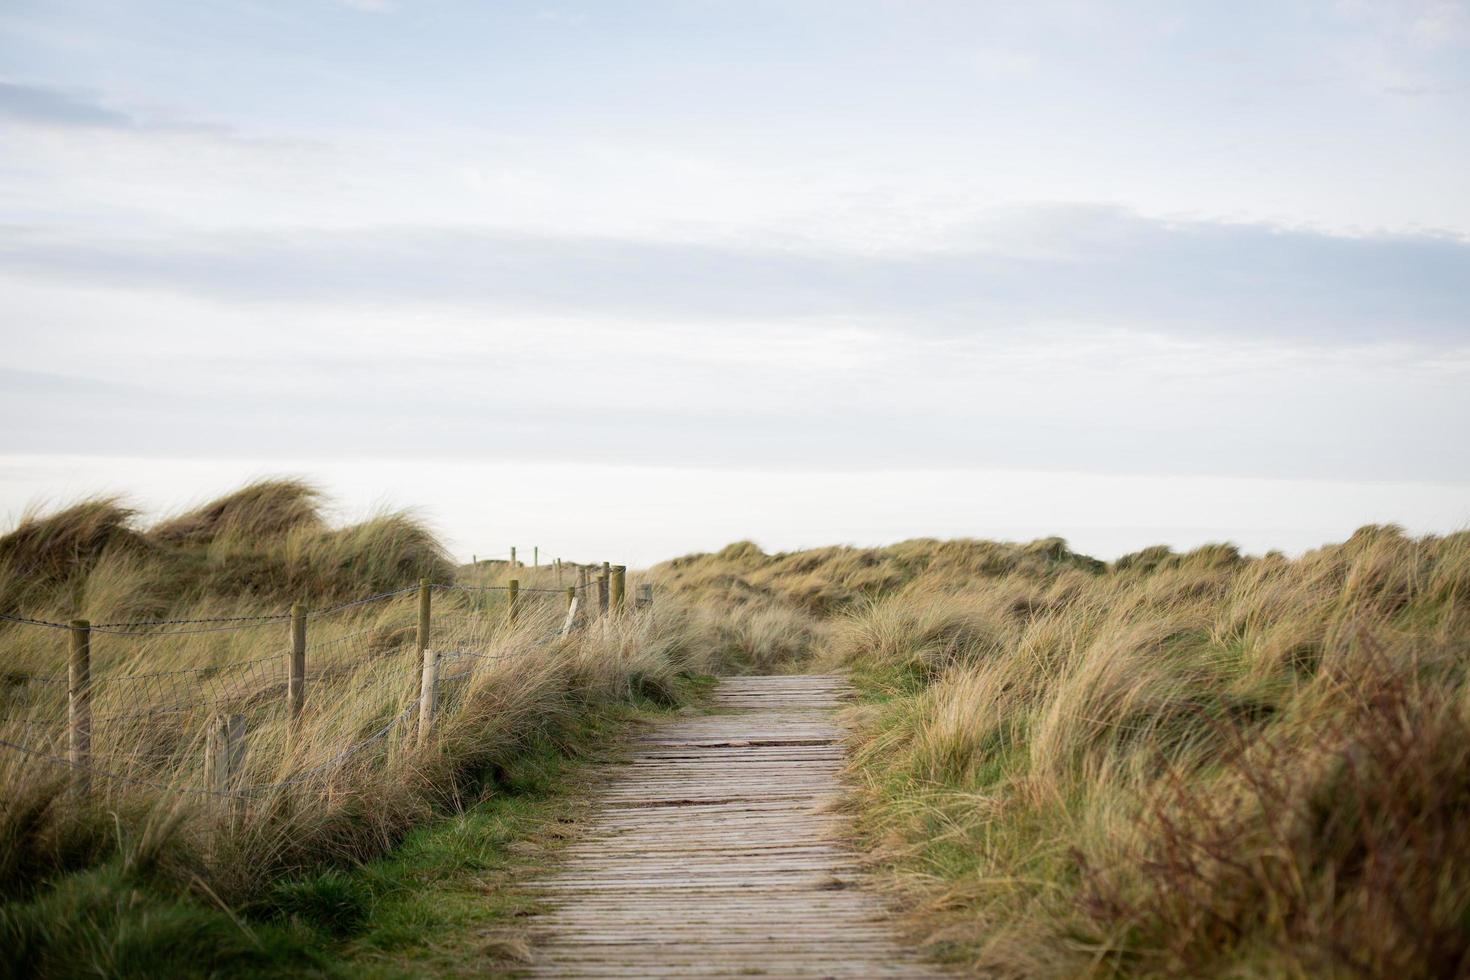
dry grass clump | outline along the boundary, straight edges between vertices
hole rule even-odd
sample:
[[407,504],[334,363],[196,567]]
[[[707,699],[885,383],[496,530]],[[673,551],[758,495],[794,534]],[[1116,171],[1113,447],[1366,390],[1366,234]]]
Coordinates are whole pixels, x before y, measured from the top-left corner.
[[[1411,538],[1395,527],[1375,526],[1293,560],[1278,554],[1249,558],[1226,544],[1180,553],[1153,547],[1102,567],[1051,539],[1027,545],[919,541],[881,549],[824,549],[787,555],[703,556],[658,570],[670,586],[693,595],[718,575],[735,578],[766,601],[806,609],[827,633],[813,654],[820,668],[850,668],[871,699],[855,712],[858,825],[915,913],[911,922],[935,951],[988,976],[1463,976],[1470,967],[1470,834],[1463,816],[1470,796],[1470,534]],[[845,597],[835,604],[801,604],[812,591]]]
[[1465,915],[1470,903],[1470,829],[1463,817],[1470,802],[1470,718],[1463,699],[1447,686],[1423,684],[1415,662],[1391,662],[1375,641],[1364,635],[1356,669],[1335,679],[1332,703],[1317,705],[1308,732],[1270,731],[1249,742],[1240,728],[1225,728],[1218,770],[1203,780],[1170,762],[1143,808],[1141,832],[1105,865],[1095,865],[1082,853],[1081,912],[1124,962],[1151,971],[1190,975],[1211,969],[1225,950],[1269,944],[1260,955],[1276,970],[1300,975],[1463,976],[1470,967]]
[[[404,514],[384,514],[342,529],[321,521],[315,490],[289,481],[258,484],[147,531],[133,527],[133,515],[114,501],[93,501],[48,517],[31,515],[0,541],[9,610],[39,618],[129,622],[163,613],[181,619],[280,613],[289,598],[306,597],[316,609],[308,622],[306,701],[300,725],[291,726],[285,697],[289,625],[278,620],[93,631],[93,747],[86,791],[77,795],[75,774],[58,761],[66,753],[66,630],[11,622],[0,628],[0,851],[0,965],[73,961],[55,951],[61,943],[95,944],[98,967],[133,941],[123,898],[138,884],[241,908],[264,902],[281,880],[382,855],[416,825],[497,791],[498,776],[534,746],[563,743],[595,708],[645,698],[675,703],[682,677],[708,669],[700,625],[674,601],[559,636],[567,597],[527,571],[519,613],[512,622],[504,593],[454,588],[442,547],[422,525]],[[333,610],[333,603],[398,589],[428,574],[447,587],[434,590],[430,647],[441,654],[439,712],[429,739],[418,739],[421,668],[416,642],[417,596],[411,591]],[[209,727],[230,714],[244,718],[247,744],[230,798],[209,795],[205,746]]]
[[[1011,597],[1021,610],[1046,601],[1065,601],[1065,588],[1049,597],[1046,588],[1056,589],[1070,574],[1090,578],[1103,564],[1072,553],[1057,538],[1021,545],[969,540],[943,542],[922,538],[883,548],[830,547],[768,556],[752,542],[737,542],[715,553],[690,555],[650,568],[649,579],[700,608],[713,640],[733,669],[788,669],[815,650],[829,622],[839,621],[846,612],[867,608],[911,586],[936,594],[961,591],[978,576],[1006,575],[1029,584]],[[951,622],[924,624],[920,640],[900,636],[908,626],[903,602],[885,608],[894,619],[886,633],[897,644],[910,647],[917,660],[942,658],[946,634],[987,628],[970,608],[956,606]],[[835,642],[847,642],[840,630]]]
[[860,656],[870,656],[923,677],[934,677],[957,663],[982,661],[1004,651],[1013,634],[1003,615],[997,615],[989,606],[957,594],[908,590],[882,599],[872,600],[838,622],[829,648],[831,656],[844,662]]
[[810,616],[786,604],[768,602],[723,609],[713,608],[707,603],[699,608],[700,621],[710,650],[727,669],[766,673],[774,673],[798,669],[809,661],[813,648],[822,633],[821,625]]
[[817,615],[834,614],[921,581],[930,590],[970,589],[977,578],[1012,577],[1040,582],[1074,571],[1096,574],[1104,570],[1104,563],[1072,552],[1061,539],[1051,538],[1020,544],[963,539],[951,540],[915,539],[880,548],[829,547],[767,556],[752,542],[741,542],[712,554],[689,555],[654,567],[649,572],[668,587],[699,599],[714,585],[729,589],[733,581],[756,596],[785,598]]
[[[416,742],[419,665],[411,628],[417,605],[412,594],[309,624],[308,693],[301,731],[289,735],[285,707],[283,631],[278,624],[225,636],[149,637],[96,636],[95,769],[90,803],[78,808],[68,796],[68,772],[52,762],[13,752],[0,753],[0,865],[1,897],[17,898],[61,871],[85,867],[118,853],[185,887],[204,888],[230,902],[248,900],[281,876],[326,864],[355,862],[380,853],[413,825],[492,788],[495,767],[512,759],[526,741],[571,727],[588,706],[642,695],[673,701],[678,676],[704,668],[701,652],[691,646],[688,617],[674,606],[551,640],[564,609],[558,596],[529,607],[512,627],[501,605],[486,612],[472,599],[436,593],[434,645],[443,652],[440,716],[429,744]],[[244,816],[226,817],[219,802],[197,791],[206,785],[203,734],[211,716],[236,712],[247,718],[248,748],[238,786],[250,791]],[[63,753],[65,686],[27,683],[11,689],[0,738]],[[136,669],[165,655],[189,672],[142,677]]]
[[322,493],[304,481],[292,479],[258,481],[197,508],[159,522],[149,530],[148,537],[165,545],[204,544],[230,540],[247,541],[283,536],[292,531],[320,531],[326,526],[320,512]]
[[[1015,620],[1005,656],[996,658],[988,641],[907,697],[866,734],[871,831],[885,840],[896,867],[922,869],[932,939],[975,965],[1017,975],[1134,974],[1459,975],[1470,957],[1470,840],[1453,816],[1469,783],[1464,678],[1470,631],[1463,600],[1464,537],[1409,539],[1394,529],[1371,529],[1299,559],[1243,559],[1225,548],[1165,558],[1145,573],[1136,562],[1094,581],[1062,606]],[[901,651],[876,643],[834,653],[880,677],[909,665]],[[977,608],[1006,583],[977,589]]]
[[30,510],[0,543],[0,612],[56,620],[86,615],[97,621],[202,617],[289,603],[304,596],[320,605],[393,589],[424,576],[447,581],[454,567],[431,531],[409,513],[381,513],[357,524],[333,528],[323,516],[320,491],[298,480],[264,480],[148,528],[137,525],[137,513],[114,498],[95,498],[49,514]]
[[132,524],[137,513],[114,497],[95,497],[50,514],[28,509],[14,530],[0,538],[0,593],[4,606],[0,611],[12,612],[57,606],[58,602],[73,602],[81,585],[79,578],[107,556],[139,558],[150,550]]

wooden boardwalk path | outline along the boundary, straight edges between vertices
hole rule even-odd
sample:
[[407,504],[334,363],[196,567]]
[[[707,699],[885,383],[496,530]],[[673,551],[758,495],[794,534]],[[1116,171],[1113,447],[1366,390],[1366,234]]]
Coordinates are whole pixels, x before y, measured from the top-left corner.
[[587,833],[570,847],[565,863],[538,883],[553,907],[529,922],[535,957],[527,970],[531,976],[618,977],[645,976],[926,977],[941,975],[895,941],[883,903],[862,886],[853,853],[841,841],[842,821],[826,810],[838,794],[843,752],[832,714],[847,686],[840,676],[805,676],[725,678],[716,690],[713,705],[723,712],[674,720],[637,740],[630,764],[612,767]]

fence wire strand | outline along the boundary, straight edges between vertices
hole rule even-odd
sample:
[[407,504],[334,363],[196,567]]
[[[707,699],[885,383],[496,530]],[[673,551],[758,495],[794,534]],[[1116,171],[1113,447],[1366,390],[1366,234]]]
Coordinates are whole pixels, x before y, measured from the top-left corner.
[[[93,705],[106,707],[115,689],[120,700],[145,706],[92,712],[92,725],[108,725],[142,717],[154,717],[276,703],[289,678],[287,650],[266,656],[222,664],[92,677]],[[66,730],[43,732],[38,722],[20,720],[27,743],[35,735],[46,749],[0,737],[0,747],[48,764],[125,784],[166,792],[221,797],[249,797],[299,784],[338,766],[370,746],[386,738],[419,710],[421,697],[413,697],[387,723],[319,763],[274,782],[224,790],[146,778],[74,761],[58,753],[66,738]],[[429,641],[444,663],[464,665],[438,677],[441,684],[472,677],[480,665],[525,658],[527,651],[496,654],[466,648],[487,644],[506,621],[506,611],[475,602],[473,595],[510,591],[508,586],[476,586],[438,582],[431,589],[458,592],[470,597],[463,607],[431,619]],[[291,613],[109,622],[90,625],[92,632],[118,636],[163,637],[234,631],[288,623]],[[325,640],[311,640],[307,654],[344,650],[355,644],[364,649],[381,646],[382,661],[403,650],[410,641],[412,625],[367,627]],[[321,667],[305,675],[309,690],[321,690],[339,678],[350,677],[379,658],[372,657]],[[417,591],[420,586],[410,586],[307,612],[307,621]],[[548,616],[550,605],[534,600],[566,596],[567,588],[525,587],[516,591],[534,603],[526,611],[529,615]],[[2,613],[0,621],[74,632],[72,624]],[[69,685],[66,675],[26,675],[24,683]],[[569,587],[574,595],[599,589],[602,577],[598,575]],[[538,648],[561,637],[559,624],[532,641]],[[367,676],[358,687],[380,683],[382,676]],[[582,567],[567,562],[563,567],[576,574]],[[331,694],[339,698],[349,691],[338,689]]]
[[65,757],[6,739],[0,737],[0,748],[5,748],[46,763],[125,784],[145,787],[167,792],[205,795],[219,797],[249,797],[298,784],[340,764],[363,749],[389,736],[393,729],[413,715],[421,700],[416,696],[387,724],[320,763],[282,780],[235,789],[218,790],[207,787],[164,782],[139,777],[73,761]]

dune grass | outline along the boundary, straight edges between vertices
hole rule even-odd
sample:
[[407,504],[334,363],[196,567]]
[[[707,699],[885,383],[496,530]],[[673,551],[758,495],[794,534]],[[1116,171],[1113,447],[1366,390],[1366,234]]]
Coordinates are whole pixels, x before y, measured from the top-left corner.
[[272,611],[304,596],[319,606],[389,590],[423,577],[449,582],[455,568],[434,535],[409,512],[381,512],[353,525],[331,526],[323,515],[321,494],[310,485],[294,480],[265,480],[147,527],[138,526],[136,512],[116,497],[93,498],[50,513],[30,510],[0,542],[0,612],[64,621],[80,615],[102,622]]
[[[316,952],[325,936],[370,928],[354,920],[361,870],[448,817],[513,797],[526,762],[580,751],[591,719],[619,717],[620,706],[680,702],[690,678],[709,668],[692,619],[674,601],[558,637],[566,598],[528,570],[517,571],[527,590],[513,622],[503,593],[453,588],[481,584],[486,570],[452,568],[432,535],[407,514],[388,514],[345,529],[329,526],[310,487],[288,481],[257,485],[146,529],[117,501],[91,501],[50,515],[32,514],[0,542],[4,613],[60,621],[81,613],[98,623],[276,614],[297,597],[309,599],[307,698],[300,728],[289,730],[285,696],[287,624],[281,621],[110,628],[93,633],[94,736],[89,789],[79,796],[74,774],[54,760],[64,754],[66,631],[15,622],[1,626],[0,739],[31,751],[0,750],[0,956],[11,975],[186,975],[236,971],[329,969]],[[420,679],[414,592],[392,594],[424,576],[436,580],[430,647],[442,656],[439,710],[430,738],[419,741],[415,705]],[[207,795],[204,735],[213,717],[241,714],[249,735],[236,783],[244,804]],[[286,896],[299,907],[340,908],[342,923],[271,912]],[[375,593],[391,593],[359,606],[331,607]]]
[[1180,554],[1154,547],[1107,565],[1073,554],[1056,538],[1027,544],[917,541],[882,549],[836,548],[767,557],[750,543],[661,565],[653,574],[687,599],[729,607],[732,635],[754,621],[783,624],[746,661],[755,669],[805,643],[807,665],[851,669],[866,697],[856,710],[853,808],[864,841],[930,952],[987,976],[1461,976],[1470,970],[1470,746],[1470,534],[1412,539],[1394,527],[1370,527],[1292,561],[1276,554],[1252,559],[1223,544]]
[[573,837],[587,804],[587,765],[614,757],[626,727],[656,719],[672,709],[656,700],[636,698],[590,710],[552,734],[537,736],[493,775],[476,802],[438,814],[411,829],[383,856],[278,876],[232,908],[207,893],[181,891],[116,855],[98,866],[58,877],[26,899],[0,905],[0,977],[102,975],[145,978],[158,976],[376,978],[497,975],[514,972],[529,952],[522,921],[538,900],[519,885]]
[[[80,799],[65,768],[9,750],[0,755],[0,961],[12,976],[473,972],[516,957],[517,937],[495,923],[517,908],[510,869],[569,799],[552,773],[637,710],[685,701],[690,678],[709,670],[848,669],[856,681],[851,804],[862,841],[919,942],[970,972],[993,976],[1459,976],[1470,972],[1470,534],[1418,538],[1378,526],[1297,558],[1243,555],[1227,544],[1178,553],[1156,546],[1104,565],[1051,538],[1029,543],[917,540],[877,549],[836,547],[769,556],[749,541],[664,563],[645,575],[660,588],[658,610],[557,639],[563,596],[528,591],[522,616],[510,623],[502,594],[451,587],[501,583],[502,567],[453,568],[432,535],[407,513],[334,528],[310,486],[280,480],[255,486],[146,528],[119,500],[95,499],[53,514],[32,513],[0,541],[0,612],[56,621],[81,613],[98,622],[260,615],[310,597],[308,709],[294,736],[284,718],[285,626],[277,620],[182,636],[124,628],[94,636],[97,778]],[[54,755],[64,750],[64,630],[0,625],[0,738]],[[334,604],[409,586],[422,575],[435,579],[433,648],[444,652],[443,716],[422,746],[410,723],[418,676],[412,593],[329,611]],[[242,713],[250,731],[241,785],[254,788],[242,813],[204,796],[203,729],[217,713]]]

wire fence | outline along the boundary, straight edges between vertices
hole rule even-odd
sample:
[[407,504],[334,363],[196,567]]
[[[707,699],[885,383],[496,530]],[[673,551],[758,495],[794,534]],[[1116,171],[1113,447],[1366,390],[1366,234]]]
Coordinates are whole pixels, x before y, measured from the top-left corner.
[[385,725],[371,734],[347,746],[321,763],[299,770],[283,780],[240,787],[212,787],[144,777],[132,772],[124,773],[77,761],[31,746],[0,738],[0,746],[42,762],[100,779],[125,785],[144,787],[176,794],[239,798],[258,797],[277,790],[303,783],[336,768],[353,756],[383,740],[414,716],[420,702],[420,698],[413,698]]
[[[487,666],[515,660],[605,616],[625,613],[623,566],[604,566],[593,579],[585,566],[571,566],[580,580],[565,588],[427,582],[309,611],[299,605],[284,613],[87,623],[68,623],[4,613],[0,620],[31,628],[66,632],[71,650],[68,674],[10,674],[5,681],[11,691],[35,684],[59,712],[64,694],[66,721],[49,724],[29,718],[0,725],[0,750],[64,771],[89,791],[95,781],[172,793],[244,800],[325,777],[368,749],[409,730],[415,717],[420,739],[430,729],[436,707]],[[334,708],[357,703],[355,696],[369,687],[392,693],[402,703],[387,720],[349,738],[326,758],[278,779],[245,783],[244,740],[246,729],[290,739],[299,736],[308,693],[319,722]],[[269,655],[161,670],[116,669],[94,676],[91,657],[94,633],[112,642],[145,646],[119,661],[133,665],[154,649],[150,641],[259,630],[271,626],[290,630],[290,644]],[[322,638],[332,616],[351,610],[360,616],[379,603],[375,621]],[[204,742],[204,782],[185,782],[179,774],[198,771],[199,743]],[[634,613],[651,601],[651,589],[645,585],[632,604]],[[415,595],[417,609],[393,601]],[[131,733],[131,740],[107,738],[110,732]],[[158,736],[150,740],[136,737],[140,730]],[[113,741],[128,747],[109,751]]]

